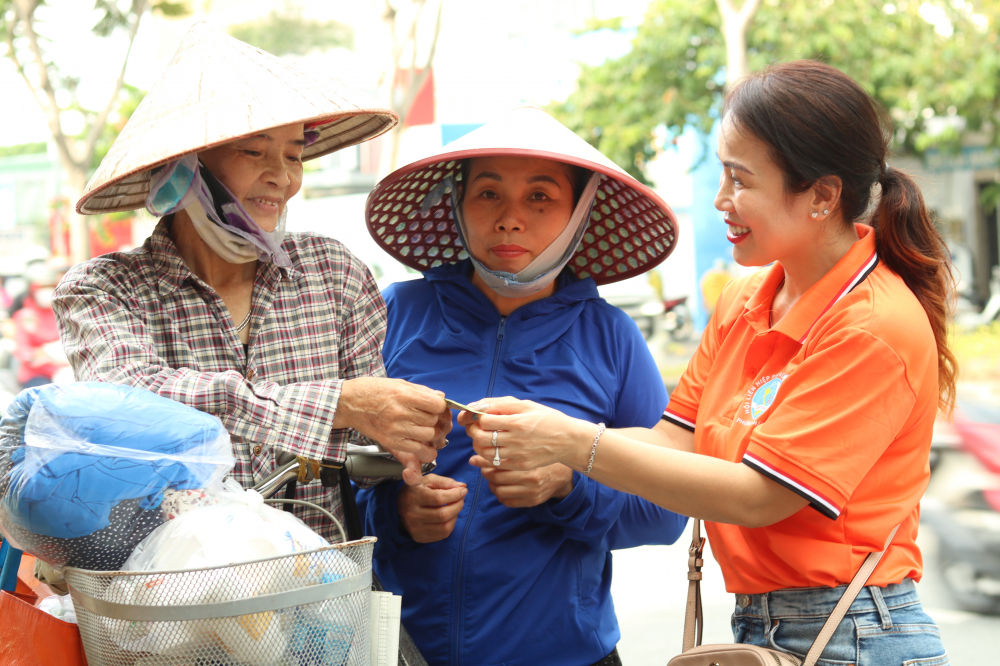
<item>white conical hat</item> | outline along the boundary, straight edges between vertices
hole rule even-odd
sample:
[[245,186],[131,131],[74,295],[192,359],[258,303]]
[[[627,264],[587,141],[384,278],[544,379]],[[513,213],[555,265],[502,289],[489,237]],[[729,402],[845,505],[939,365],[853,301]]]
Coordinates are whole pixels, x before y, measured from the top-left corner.
[[542,110],[532,106],[515,109],[460,138],[434,154],[398,169],[378,184],[367,200],[366,219],[370,234],[383,249],[402,263],[420,271],[464,259],[468,256],[459,239],[453,216],[451,190],[445,188],[439,201],[430,201],[424,206],[424,198],[449,173],[458,182],[462,176],[457,164],[463,159],[488,156],[521,156],[543,158],[579,166],[603,174],[588,228],[568,265],[579,278],[593,277],[598,284],[617,282],[649,270],[664,260],[676,246],[677,220],[672,210],[653,190],[637,181],[588,143]]
[[310,75],[281,59],[239,41],[200,22],[189,30],[165,71],[133,113],[76,205],[81,215],[142,208],[149,189],[150,169],[183,155],[284,125],[304,123],[319,133],[319,139],[304,148],[302,159],[310,159],[371,139],[392,128],[398,121],[398,115],[337,81]]

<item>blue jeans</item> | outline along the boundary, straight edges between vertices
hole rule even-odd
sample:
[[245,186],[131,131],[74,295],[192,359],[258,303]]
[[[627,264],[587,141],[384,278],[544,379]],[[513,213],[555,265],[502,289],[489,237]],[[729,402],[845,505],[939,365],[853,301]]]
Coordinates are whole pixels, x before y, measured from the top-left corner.
[[[902,583],[881,588],[873,586],[864,588],[855,600],[825,649],[818,664],[825,666],[948,666],[949,660],[935,623],[923,610],[912,579],[906,579]],[[777,649],[803,659],[847,586],[835,588],[785,589],[765,594],[737,595],[737,604],[732,620],[735,642]]]

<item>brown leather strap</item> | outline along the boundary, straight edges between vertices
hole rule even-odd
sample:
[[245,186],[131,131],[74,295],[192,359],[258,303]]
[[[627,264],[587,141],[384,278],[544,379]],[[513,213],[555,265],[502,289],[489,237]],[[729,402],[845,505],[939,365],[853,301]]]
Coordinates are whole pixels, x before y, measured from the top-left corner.
[[695,518],[692,530],[692,542],[689,548],[688,573],[689,583],[684,628],[683,645],[682,653],[696,646],[700,646],[702,642],[702,632],[703,622],[700,583],[702,579],[703,553],[705,539],[701,537],[700,532],[701,521]]
[[884,554],[899,528],[898,524],[892,531],[886,541],[882,551],[870,553],[853,579],[830,615],[806,656],[802,666],[814,666],[848,610],[868,580]]
[[[688,572],[689,585],[684,627],[683,653],[701,644],[703,622],[700,583],[702,578],[703,552],[705,541],[700,535],[701,519],[693,519],[692,542],[689,549]],[[814,666],[849,608],[865,585],[890,544],[900,526],[898,524],[890,534],[882,551],[870,553],[835,607],[810,649],[802,666]]]

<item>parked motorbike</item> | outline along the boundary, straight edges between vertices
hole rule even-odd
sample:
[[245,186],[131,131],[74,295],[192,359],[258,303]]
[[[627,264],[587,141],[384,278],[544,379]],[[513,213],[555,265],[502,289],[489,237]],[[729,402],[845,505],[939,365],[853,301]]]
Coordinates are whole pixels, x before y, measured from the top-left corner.
[[690,339],[693,332],[693,323],[690,311],[686,303],[687,297],[665,300],[663,304],[664,312],[662,322],[662,327],[674,341],[681,342]]
[[932,448],[932,478],[928,496],[922,504],[922,521],[932,528],[939,540],[938,563],[945,585],[956,602],[964,610],[980,613],[1000,614],[1000,423],[970,420],[970,411],[979,411],[977,418],[996,420],[996,416],[966,404],[952,426],[938,428]]

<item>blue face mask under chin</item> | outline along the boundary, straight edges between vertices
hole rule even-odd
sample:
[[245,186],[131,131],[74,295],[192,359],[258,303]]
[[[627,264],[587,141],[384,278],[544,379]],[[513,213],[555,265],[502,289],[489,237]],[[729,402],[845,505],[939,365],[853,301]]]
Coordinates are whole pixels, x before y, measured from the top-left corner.
[[[501,296],[512,298],[521,298],[535,294],[543,290],[556,279],[575,252],[588,225],[597,189],[603,177],[595,171],[589,179],[563,232],[526,267],[516,274],[491,270],[469,251],[465,224],[458,198],[453,198],[452,209],[461,243],[467,250],[476,272],[486,285]],[[453,177],[448,175],[427,195],[420,209],[427,210],[440,203],[446,189],[450,189],[453,197],[457,190]]]

